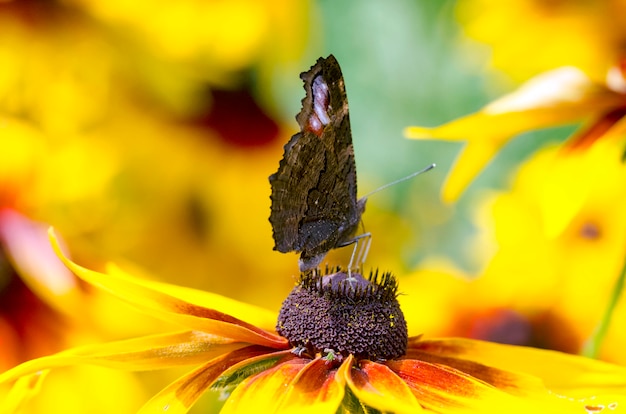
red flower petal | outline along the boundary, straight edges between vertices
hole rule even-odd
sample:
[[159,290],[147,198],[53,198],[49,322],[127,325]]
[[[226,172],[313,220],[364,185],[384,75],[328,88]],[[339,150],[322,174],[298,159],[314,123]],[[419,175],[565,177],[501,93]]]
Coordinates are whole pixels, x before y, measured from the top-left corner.
[[483,381],[497,388],[511,393],[517,395],[526,395],[534,391],[545,393],[546,389],[541,381],[534,377],[503,370],[472,361],[453,357],[435,355],[425,352],[413,349],[409,349],[403,359],[409,359],[422,361],[450,367]]
[[281,410],[302,412],[303,409],[315,407],[313,412],[318,413],[335,413],[341,402],[344,396],[345,382],[343,377],[337,374],[337,370],[331,368],[325,360],[318,358],[311,362],[303,368],[291,384],[289,392],[281,406]]
[[579,131],[566,142],[564,146],[564,151],[579,150],[586,150],[598,140],[604,137],[607,133],[612,128],[626,116],[626,108],[622,107],[619,107],[601,115],[592,123],[586,128]]
[[508,345],[458,338],[421,340],[412,337],[409,341],[409,349],[422,351],[433,355],[464,359],[492,366],[496,366],[500,369],[515,373],[522,372],[540,379],[547,389],[570,396],[575,392],[575,396],[584,396],[604,394],[618,394],[623,395],[626,385],[626,368],[600,361],[554,351]]
[[240,349],[218,357],[210,361],[201,367],[185,375],[174,382],[161,391],[142,407],[140,413],[159,412],[165,412],[173,414],[178,413],[185,413],[217,378],[228,368],[238,363],[261,355],[271,357],[268,353],[271,349],[255,345]]
[[398,375],[408,386],[423,406],[430,409],[436,409],[441,412],[442,408],[453,409],[474,409],[498,406],[502,407],[507,403],[511,404],[515,401],[514,397],[492,387],[475,378],[449,367],[417,360],[403,359],[404,360],[389,361],[385,364]]
[[399,377],[388,367],[384,365],[365,360],[360,362],[360,368],[352,367],[347,377],[347,383],[358,399],[367,405],[382,411],[392,411],[398,413],[405,412],[409,413],[423,410],[422,408],[406,383]]
[[226,402],[222,409],[221,414],[236,413],[252,413],[256,412],[265,413],[281,412],[279,410],[286,392],[298,374],[311,360],[300,358],[295,358],[278,365],[259,374],[248,378],[241,383],[233,392]]

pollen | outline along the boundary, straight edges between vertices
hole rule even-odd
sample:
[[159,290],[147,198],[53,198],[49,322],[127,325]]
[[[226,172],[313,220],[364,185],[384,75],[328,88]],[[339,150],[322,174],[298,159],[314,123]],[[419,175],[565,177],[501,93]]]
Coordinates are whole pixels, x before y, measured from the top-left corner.
[[366,359],[377,361],[396,358],[405,354],[408,340],[407,326],[397,299],[397,281],[389,272],[379,275],[377,270],[365,278],[360,274],[353,271],[351,280],[347,273],[337,269],[322,271],[315,269],[301,274],[299,282],[283,303],[277,325],[277,332],[288,339],[300,355],[306,354],[311,357],[332,355],[332,359],[342,358],[351,354],[360,359]]

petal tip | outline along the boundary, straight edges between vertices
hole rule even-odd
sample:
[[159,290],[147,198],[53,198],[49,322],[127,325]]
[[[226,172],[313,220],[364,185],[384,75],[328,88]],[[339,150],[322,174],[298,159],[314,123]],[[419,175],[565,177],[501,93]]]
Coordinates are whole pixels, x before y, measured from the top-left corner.
[[63,251],[62,244],[58,236],[57,235],[54,227],[50,226],[48,229],[48,235],[50,243],[56,255],[68,268],[72,269],[72,263],[67,256]]
[[432,128],[418,127],[407,127],[403,130],[403,134],[406,138],[413,139],[428,139],[433,138],[432,132]]

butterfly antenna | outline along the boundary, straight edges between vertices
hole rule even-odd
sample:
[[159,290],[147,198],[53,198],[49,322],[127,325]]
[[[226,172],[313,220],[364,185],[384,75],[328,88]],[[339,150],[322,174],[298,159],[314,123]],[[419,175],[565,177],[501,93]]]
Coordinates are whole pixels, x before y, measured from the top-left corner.
[[372,195],[380,191],[389,187],[410,179],[421,174],[431,170],[437,166],[434,163],[421,170],[415,172],[409,175],[394,181],[386,184],[366,194],[363,198],[367,198]]

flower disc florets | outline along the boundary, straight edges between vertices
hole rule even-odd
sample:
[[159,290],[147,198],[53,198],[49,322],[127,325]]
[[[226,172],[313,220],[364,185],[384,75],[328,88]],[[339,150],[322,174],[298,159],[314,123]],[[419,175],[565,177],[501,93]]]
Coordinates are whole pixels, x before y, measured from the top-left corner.
[[344,272],[337,271],[330,274],[328,268],[324,274],[317,269],[301,274],[299,282],[283,303],[277,323],[277,332],[289,340],[299,353],[305,353],[313,357],[321,354],[328,359],[342,358],[352,354],[359,358],[374,360],[385,360],[400,357],[406,352],[408,333],[405,320],[397,299],[397,281],[390,273],[384,273],[380,278],[377,271],[370,274],[368,279],[357,273],[352,273],[352,279]]

